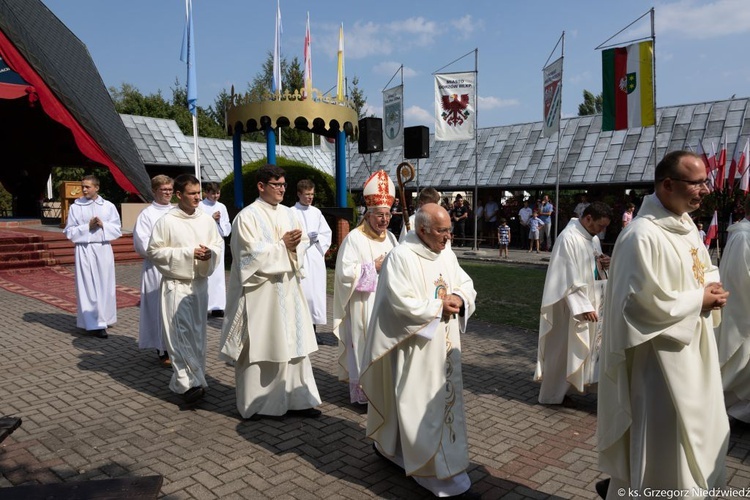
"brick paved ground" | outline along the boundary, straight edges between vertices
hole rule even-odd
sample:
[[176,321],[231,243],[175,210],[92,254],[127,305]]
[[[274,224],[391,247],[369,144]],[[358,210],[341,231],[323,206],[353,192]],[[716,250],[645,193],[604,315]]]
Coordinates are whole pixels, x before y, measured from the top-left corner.
[[[0,339],[0,415],[23,416],[23,426],[0,446],[0,486],[161,474],[165,477],[162,493],[167,499],[198,498],[425,498],[425,492],[393,466],[373,455],[364,434],[365,415],[348,403],[348,388],[336,380],[334,338],[328,331],[322,334],[327,343],[312,358],[325,415],[319,420],[242,421],[235,409],[233,369],[216,358],[220,320],[209,319],[208,394],[195,408],[187,408],[167,388],[171,370],[159,367],[155,353],[137,349],[138,308],[119,309],[119,321],[106,341],[86,336],[76,329],[74,316],[38,301],[0,290]],[[537,386],[531,382],[536,345],[535,333],[473,322],[463,344],[467,420],[469,424],[471,475],[475,489],[486,498],[595,498],[594,483],[602,477],[595,464],[595,397],[574,397],[575,408],[546,407],[536,404]],[[750,487],[750,430],[733,430],[728,461],[728,484],[737,487]],[[138,264],[117,266],[118,283],[138,288],[140,268]]]

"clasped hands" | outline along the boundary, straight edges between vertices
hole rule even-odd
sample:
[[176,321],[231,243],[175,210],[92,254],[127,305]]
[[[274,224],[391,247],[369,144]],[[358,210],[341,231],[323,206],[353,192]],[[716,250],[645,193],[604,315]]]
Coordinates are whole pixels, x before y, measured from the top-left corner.
[[211,249],[200,243],[200,246],[194,249],[194,257],[196,260],[205,261],[210,259],[212,255]]
[[89,222],[89,226],[90,230],[94,230],[98,227],[103,227],[103,223],[101,219],[99,217],[95,216],[91,218]]
[[285,233],[282,238],[282,240],[289,251],[295,251],[301,240],[302,232],[300,229],[295,229]]
[[442,298],[443,305],[442,314],[442,320],[448,320],[452,316],[459,313],[463,305],[463,300],[457,295],[453,294],[449,294]]
[[717,310],[723,308],[726,304],[729,292],[725,290],[720,282],[712,282],[705,286],[704,290],[702,306],[702,312],[706,312],[712,310]]

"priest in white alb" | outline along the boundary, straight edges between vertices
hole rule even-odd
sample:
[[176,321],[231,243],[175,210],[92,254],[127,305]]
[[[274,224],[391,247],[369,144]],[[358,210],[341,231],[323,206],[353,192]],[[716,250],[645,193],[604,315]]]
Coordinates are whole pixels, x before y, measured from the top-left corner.
[[560,234],[552,251],[546,277],[541,306],[537,363],[533,380],[541,382],[538,400],[542,404],[561,404],[571,387],[582,394],[586,387],[597,382],[596,361],[601,340],[600,307],[603,303],[605,277],[600,275],[598,268],[607,269],[610,258],[603,254],[597,234],[608,226],[612,217],[612,208],[601,202],[595,202],[586,206],[581,218],[573,218]]
[[452,250],[446,248],[451,229],[450,215],[438,204],[426,204],[416,213],[415,230],[408,233],[403,243],[390,252],[382,268],[367,335],[360,382],[369,402],[366,434],[373,440],[376,453],[394,462],[419,484],[437,496],[453,496],[465,493],[472,485],[466,470],[469,465],[467,429],[464,406],[461,357],[461,336],[474,309],[476,295],[471,278],[462,270]]
[[[216,182],[205,182],[202,186],[205,194],[204,199],[199,203],[199,208],[211,217],[215,222],[219,235],[223,238],[227,238],[231,232],[231,225],[227,209],[225,205],[219,201],[221,193],[220,184]],[[213,317],[223,317],[226,304],[226,284],[225,261],[224,252],[222,252],[220,259],[214,271],[210,276],[208,282],[208,312]]]
[[77,308],[77,327],[84,329],[99,338],[108,338],[107,327],[117,322],[114,255],[110,243],[121,236],[121,226],[119,214],[112,203],[98,195],[100,184],[98,178],[92,175],[82,177],[81,186],[83,197],[77,199],[70,208],[64,233],[75,245],[75,269]]
[[312,205],[315,194],[315,185],[310,179],[301,179],[297,185],[297,203],[292,207],[301,223],[303,232],[307,233],[309,245],[305,253],[304,266],[304,277],[300,282],[312,316],[313,328],[316,329],[316,325],[325,325],[327,321],[327,298],[326,291],[327,271],[325,261],[325,255],[331,245],[332,231],[321,211]]
[[206,342],[208,287],[208,278],[218,264],[220,255],[223,250],[223,241],[219,235],[214,220],[198,208],[201,198],[200,184],[197,178],[189,174],[183,174],[174,179],[174,191],[179,201],[177,207],[169,211],[155,223],[147,251],[147,256],[162,275],[160,288],[162,325],[164,329],[164,338],[173,370],[170,386],[172,391],[183,396],[185,402],[192,403],[203,397],[207,383],[205,378],[206,362]]
[[300,284],[304,259],[309,240],[293,210],[281,204],[287,187],[284,169],[268,164],[258,169],[256,176],[259,198],[239,213],[233,223],[231,247],[233,259],[229,280],[227,308],[224,320],[220,350],[222,359],[235,362],[236,399],[237,409],[243,418],[258,420],[263,418],[278,419],[288,416],[316,418],[322,414],[316,407],[321,403],[309,356],[317,347],[309,309]]
[[717,341],[726,408],[729,416],[746,423],[750,423],[750,204],[750,196],[745,199],[744,205],[746,217],[728,228],[728,240],[722,254],[720,265],[721,282],[731,295],[723,312],[721,325],[715,330]]
[[367,208],[361,223],[348,234],[339,248],[335,272],[333,324],[333,333],[338,339],[338,379],[349,383],[350,402],[360,404],[366,404],[367,400],[361,389],[359,382],[359,375],[363,365],[366,331],[371,316],[379,273],[385,257],[398,243],[397,238],[388,229],[391,218],[390,208],[395,198],[395,187],[385,170],[378,170],[364,184],[363,195]]
[[621,498],[621,488],[629,488],[643,497],[646,491],[670,490],[675,498],[705,498],[699,491],[724,485],[725,461],[729,437],[728,419],[725,410],[714,330],[728,295],[719,281],[719,276],[689,214],[698,209],[709,191],[705,167],[700,157],[687,151],[674,151],[667,154],[655,169],[655,193],[644,198],[639,214],[619,235],[612,256],[607,290],[605,295],[603,341],[600,356],[597,433],[600,469],[612,476],[609,484],[597,483],[597,490],[611,498]]
[[160,312],[160,292],[161,274],[148,257],[147,250],[153,228],[156,222],[166,213],[173,208],[171,204],[173,189],[173,180],[165,175],[157,175],[150,180],[155,200],[138,215],[133,231],[133,240],[135,251],[144,259],[142,267],[138,344],[140,349],[156,349],[162,363],[166,365],[170,364],[169,358],[163,334],[163,329]]

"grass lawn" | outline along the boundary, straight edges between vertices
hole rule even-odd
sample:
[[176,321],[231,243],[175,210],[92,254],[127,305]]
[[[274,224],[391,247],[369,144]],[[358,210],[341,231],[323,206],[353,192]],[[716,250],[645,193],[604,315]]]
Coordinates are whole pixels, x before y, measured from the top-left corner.
[[543,290],[546,270],[500,263],[484,263],[468,261],[461,261],[461,266],[472,277],[477,295],[477,307],[472,319],[478,319],[491,323],[518,327],[536,331],[539,326],[539,313]]
[[[469,261],[461,261],[462,268],[472,277],[477,294],[477,308],[472,318],[495,324],[507,325],[537,331],[539,324],[539,312],[545,278],[546,270],[500,263],[484,263]],[[328,292],[332,294],[334,274],[332,269],[328,269]]]

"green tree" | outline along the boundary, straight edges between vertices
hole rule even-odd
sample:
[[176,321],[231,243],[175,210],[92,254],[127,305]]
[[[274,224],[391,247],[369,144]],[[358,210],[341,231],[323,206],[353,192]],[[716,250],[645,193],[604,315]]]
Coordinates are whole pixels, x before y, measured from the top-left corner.
[[[176,78],[174,87],[172,87],[171,118],[175,120],[181,131],[188,137],[192,137],[193,133],[192,116],[188,108],[187,97],[187,90],[185,86],[181,86],[179,80]],[[227,135],[225,129],[220,123],[216,121],[210,107],[208,109],[198,106],[197,109],[197,126],[199,136],[204,137],[226,139]]]
[[602,113],[603,103],[603,98],[601,93],[595,96],[594,94],[589,91],[584,89],[583,92],[583,103],[579,104],[578,112],[578,116],[584,116]]
[[358,86],[359,82],[359,78],[355,75],[354,75],[351,82],[351,86],[349,90],[349,98],[352,102],[355,110],[357,114],[358,119],[365,117],[365,111],[367,100],[363,90]]
[[[171,89],[172,93],[171,101],[164,98],[160,90],[154,94],[144,95],[134,86],[124,82],[119,89],[112,87],[109,90],[118,113],[152,117],[175,120],[181,131],[187,136],[192,136],[193,132],[192,125],[192,118],[187,106],[187,92],[186,87],[181,85],[177,78],[174,85]],[[198,106],[198,127],[199,135],[203,137],[226,138],[226,133],[222,123],[216,121],[216,113],[209,107],[208,109]]]

